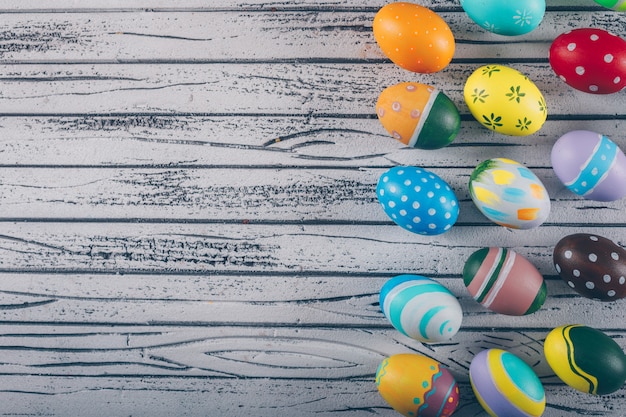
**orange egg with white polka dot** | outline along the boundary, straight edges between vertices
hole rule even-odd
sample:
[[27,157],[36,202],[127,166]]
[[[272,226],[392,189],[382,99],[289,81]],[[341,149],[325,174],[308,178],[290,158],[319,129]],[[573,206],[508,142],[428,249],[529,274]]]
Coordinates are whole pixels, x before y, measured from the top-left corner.
[[439,15],[427,8],[416,4],[405,2],[395,2],[382,7],[375,16],[373,24],[373,31],[376,41],[383,53],[397,65],[407,70],[420,73],[430,73],[437,72],[445,68],[451,62],[455,49],[455,42],[453,34],[448,25]]

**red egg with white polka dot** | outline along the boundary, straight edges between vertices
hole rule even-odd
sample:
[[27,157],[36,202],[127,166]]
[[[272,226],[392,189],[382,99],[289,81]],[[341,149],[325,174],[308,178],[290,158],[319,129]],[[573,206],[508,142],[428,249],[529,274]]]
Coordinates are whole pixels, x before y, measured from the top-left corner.
[[560,35],[553,41],[550,49],[549,60],[553,70],[565,83],[574,88],[581,91],[594,94],[609,94],[617,92],[626,87],[626,40],[616,35],[601,29],[591,28],[579,28]]
[[611,301],[626,298],[626,250],[609,239],[595,234],[577,233],[562,238],[555,247],[553,253],[553,259],[554,265],[561,278],[574,290],[585,297],[602,301]]

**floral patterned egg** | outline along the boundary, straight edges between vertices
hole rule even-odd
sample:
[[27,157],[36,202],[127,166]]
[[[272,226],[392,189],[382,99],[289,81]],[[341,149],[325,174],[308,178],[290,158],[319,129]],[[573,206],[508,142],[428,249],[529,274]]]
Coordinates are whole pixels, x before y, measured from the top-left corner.
[[529,229],[541,225],[548,217],[550,210],[550,200],[546,189],[543,184],[535,174],[518,162],[504,158],[496,158],[487,160],[478,165],[470,175],[469,188],[471,197],[477,208],[488,218],[495,223],[513,229]]
[[551,153],[551,161],[554,172],[563,184],[572,192],[587,199],[597,201],[616,201],[626,196],[626,156],[616,143],[605,136],[591,131],[577,130],[562,135],[554,144]]
[[396,354],[386,358],[380,363],[376,373],[376,385],[381,397],[395,410],[406,417],[449,417],[457,408],[459,401],[459,390],[456,380],[448,370],[435,360],[423,355],[407,353],[408,354]]
[[423,235],[436,235],[444,233],[451,229],[458,217],[459,209],[458,201],[452,189],[445,181],[435,174],[423,168],[407,166],[397,166],[388,170],[381,175],[378,182],[376,192],[379,201],[386,214],[398,225],[411,232]]
[[474,118],[487,128],[502,134],[516,136],[526,136],[537,132],[543,125],[547,117],[547,111],[545,99],[535,84],[523,74],[512,68],[501,65],[486,65],[475,70],[468,78],[464,87],[464,98],[467,105]]
[[436,149],[444,147],[452,142],[460,129],[460,115],[454,103],[444,94],[439,90],[431,86],[414,82],[403,82],[386,88],[381,93],[376,104],[376,110],[379,120],[383,126],[394,138],[407,145],[422,149]]
[[590,327],[577,324],[571,324],[558,327],[552,330],[547,336],[544,343],[544,354],[549,365],[558,377],[568,385],[579,391],[596,395],[604,395],[612,393],[620,389],[626,381],[626,356],[619,345],[612,338],[600,331]]
[[546,4],[545,0],[521,0],[514,1],[492,0],[461,0],[461,5],[469,17],[476,23],[485,29],[491,32],[502,35],[513,36],[523,35],[532,31],[539,26],[545,14]]
[[593,0],[597,3],[607,8],[609,8],[618,11],[626,11],[626,0]]
[[388,280],[381,288],[379,298],[380,307],[384,315],[397,330],[407,336],[424,343],[435,343],[449,340],[457,333],[460,328],[463,316],[460,304],[457,299],[446,287],[434,280],[418,275],[398,275]]
[[373,35],[382,52],[398,66],[407,70],[420,73],[433,73],[443,69],[451,62],[455,49],[455,40],[449,26],[438,14],[427,8],[416,4],[405,2],[397,2],[388,4],[382,7],[375,16],[373,23]]
[[599,28],[578,28],[560,35],[554,40],[550,48],[549,61],[552,68],[559,78],[571,87],[587,93],[598,94],[609,94],[617,92],[626,87],[626,41],[618,36]]

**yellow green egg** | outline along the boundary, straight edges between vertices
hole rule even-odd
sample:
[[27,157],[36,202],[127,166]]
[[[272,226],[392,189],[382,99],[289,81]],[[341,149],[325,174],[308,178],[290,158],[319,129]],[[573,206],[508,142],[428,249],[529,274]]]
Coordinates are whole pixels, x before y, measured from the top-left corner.
[[486,65],[475,70],[466,81],[464,89],[464,97],[467,105],[474,118],[484,126],[489,129],[505,135],[518,136],[527,136],[536,133],[543,125],[547,117],[546,102],[539,88],[526,76],[520,72],[510,67],[502,65]]
[[544,343],[544,351],[547,362],[558,377],[568,385],[579,391],[596,395],[602,395],[609,394],[618,390],[623,386],[626,380],[626,356],[617,342],[602,332],[587,326],[575,324],[561,326],[554,329],[547,336]]

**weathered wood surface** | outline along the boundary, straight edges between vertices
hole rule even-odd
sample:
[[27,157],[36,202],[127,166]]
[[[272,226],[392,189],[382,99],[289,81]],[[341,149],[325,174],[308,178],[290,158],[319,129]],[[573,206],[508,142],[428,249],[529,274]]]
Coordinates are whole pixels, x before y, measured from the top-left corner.
[[[515,39],[485,33],[467,18],[456,0],[423,0],[448,21],[459,43],[452,65],[436,75],[411,74],[394,66],[380,53],[371,34],[371,20],[383,1],[306,0],[275,2],[111,0],[107,2],[59,0],[43,6],[38,0],[0,2],[0,380],[0,415],[158,416],[163,415],[349,416],[397,416],[378,395],[372,377],[383,356],[403,352],[420,352],[447,364],[462,386],[461,416],[484,416],[469,387],[467,369],[473,355],[488,346],[509,349],[532,366],[545,384],[548,400],[547,416],[626,416],[626,388],[605,397],[591,397],[568,388],[552,374],[542,354],[543,338],[553,326],[579,322],[605,331],[626,350],[626,301],[602,303],[580,297],[562,282],[552,267],[552,248],[561,237],[581,230],[601,234],[626,248],[626,201],[599,203],[576,198],[556,179],[549,162],[550,147],[561,134],[574,129],[594,130],[608,135],[625,150],[625,92],[599,97],[574,91],[555,77],[546,60],[551,39],[570,28],[595,25],[626,37],[626,15],[604,9],[591,1],[549,0],[545,21],[534,33]],[[546,97],[550,118],[540,132],[526,139],[494,135],[474,122],[462,99],[463,82],[476,66],[491,62],[509,64],[533,78]],[[437,151],[408,150],[389,138],[376,119],[373,107],[381,88],[409,79],[439,86],[460,107],[463,128],[453,146]],[[533,168],[553,198],[548,223],[532,231],[512,231],[490,224],[472,205],[466,188],[470,172],[483,159],[503,155]],[[391,223],[377,204],[373,189],[381,172],[399,163],[429,167],[452,185],[462,205],[458,225],[444,235],[428,238],[410,234]],[[547,280],[549,297],[541,311],[526,317],[505,317],[487,311],[469,297],[460,279],[464,260],[477,248],[494,245],[511,247],[534,263]],[[424,346],[401,335],[390,326],[378,308],[378,290],[390,275],[413,272],[438,279],[458,297],[464,311],[463,328],[451,342]]]

